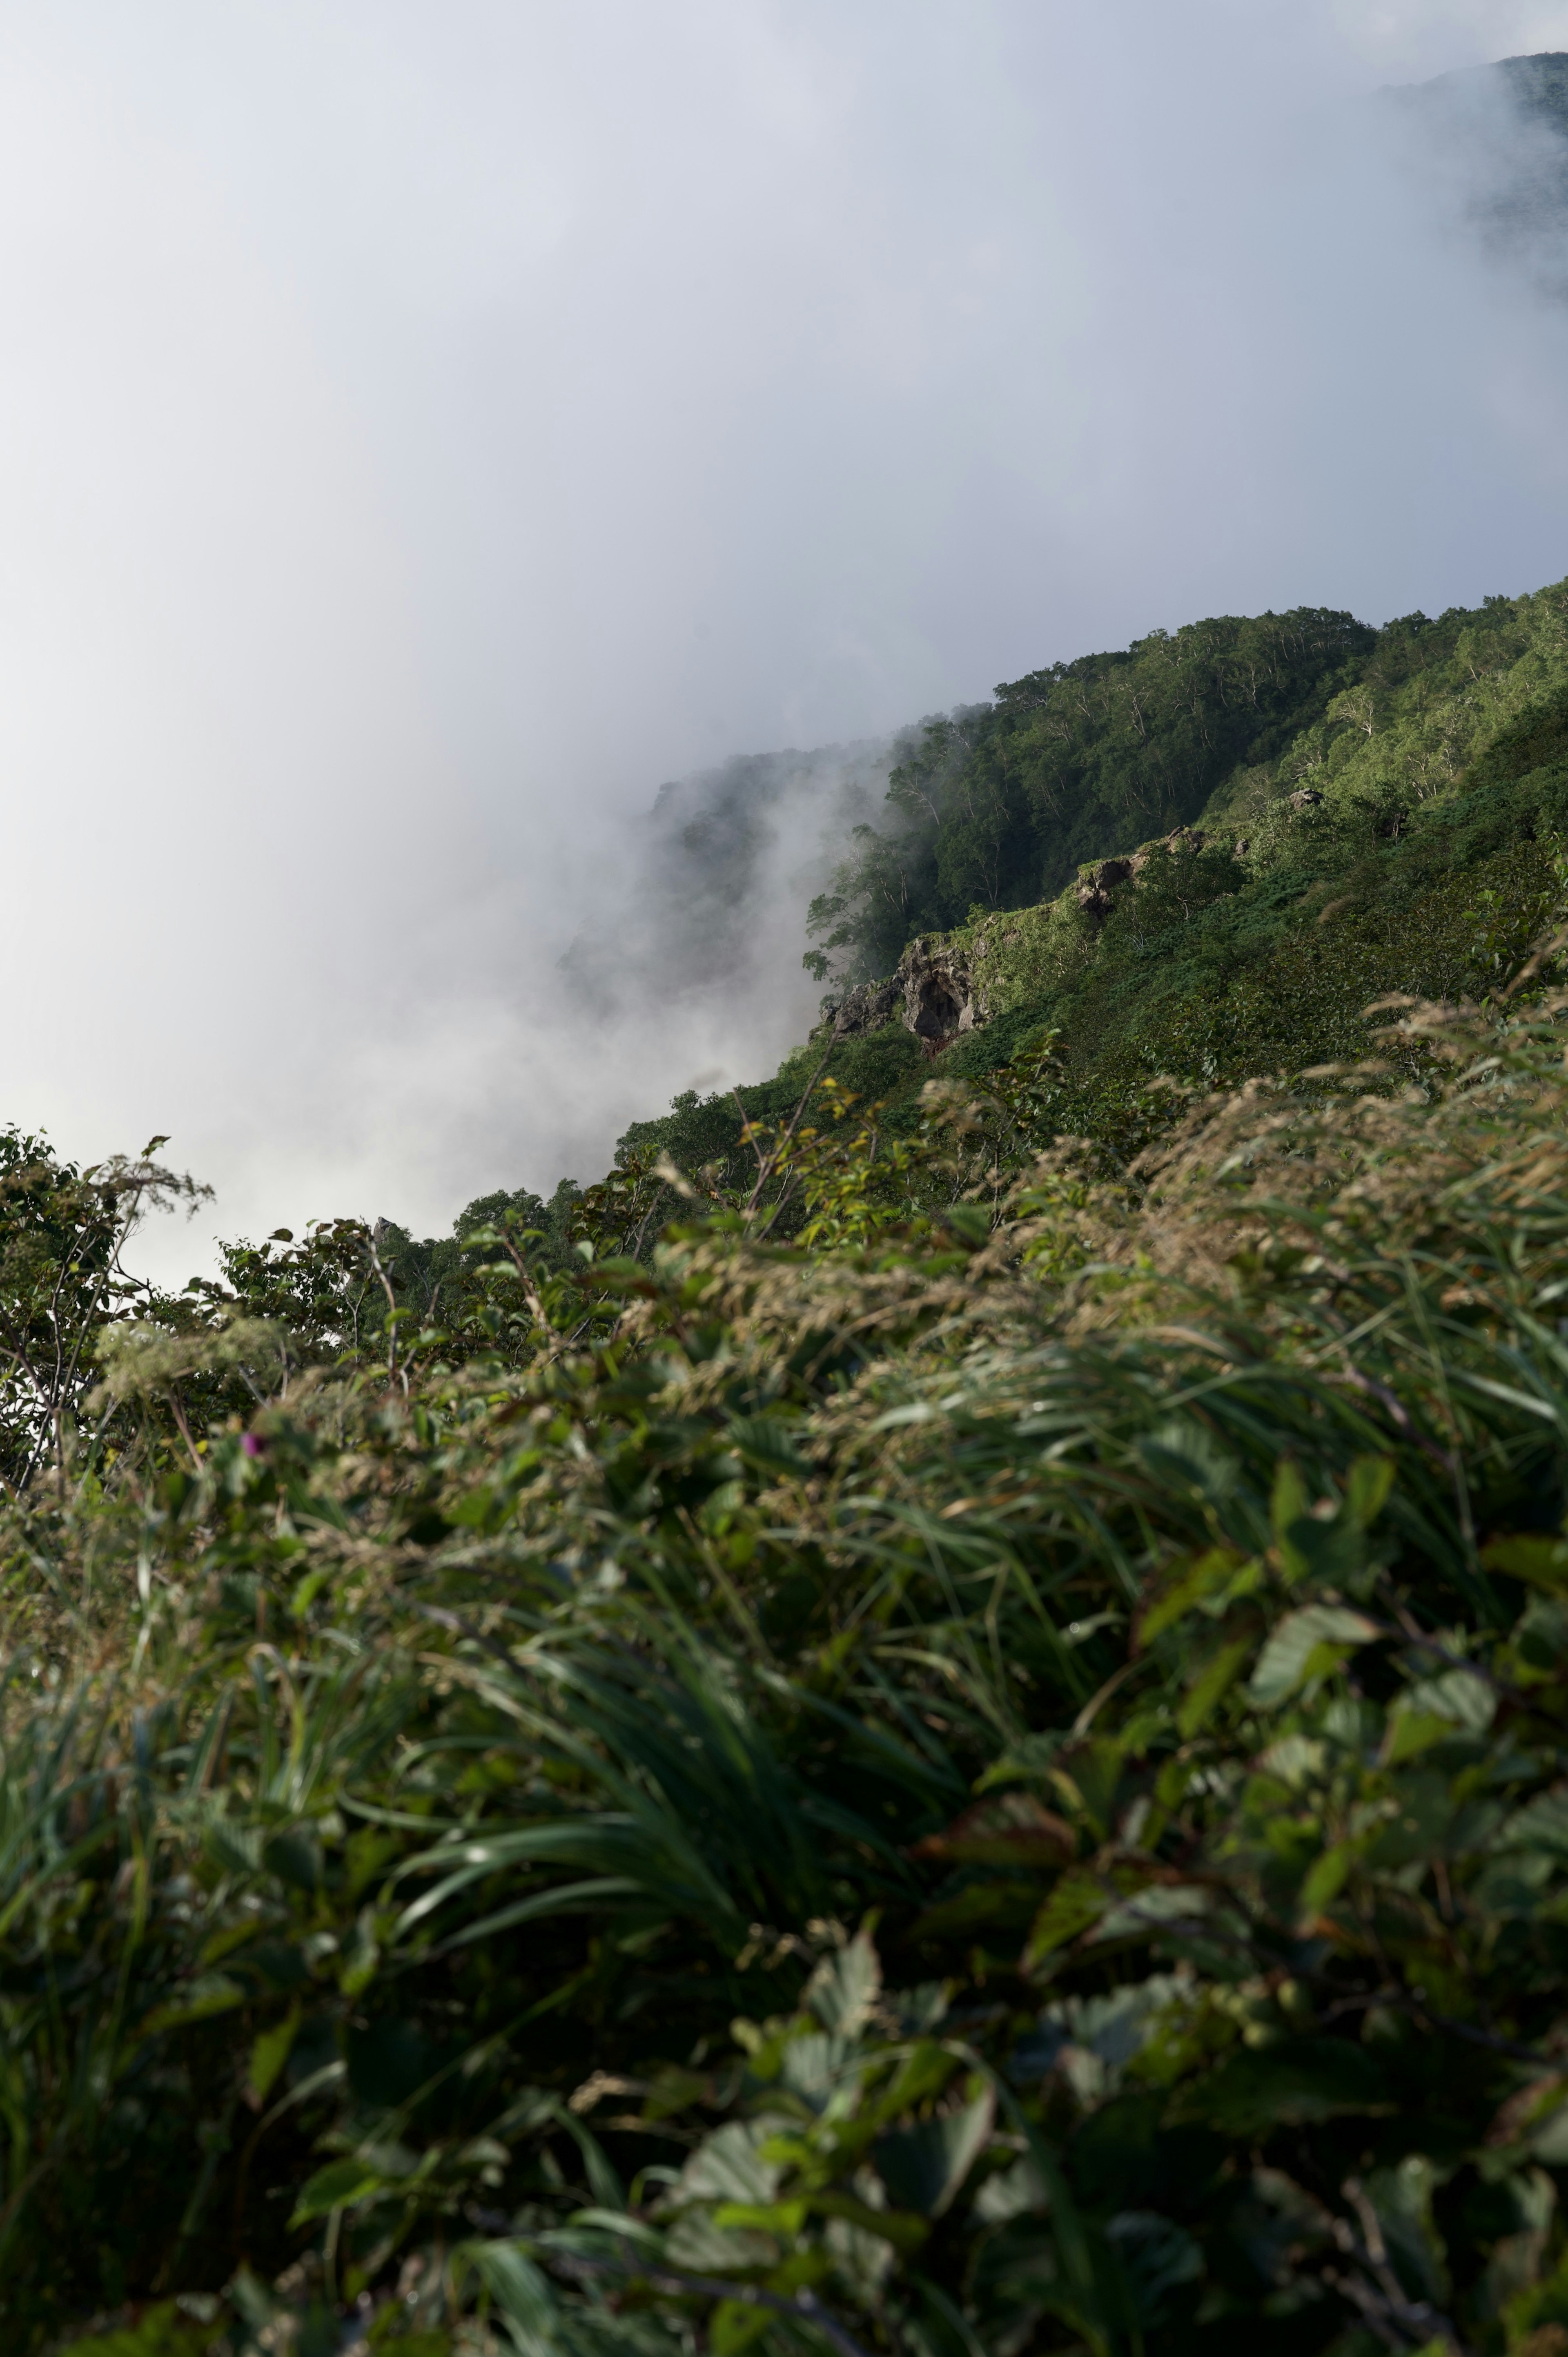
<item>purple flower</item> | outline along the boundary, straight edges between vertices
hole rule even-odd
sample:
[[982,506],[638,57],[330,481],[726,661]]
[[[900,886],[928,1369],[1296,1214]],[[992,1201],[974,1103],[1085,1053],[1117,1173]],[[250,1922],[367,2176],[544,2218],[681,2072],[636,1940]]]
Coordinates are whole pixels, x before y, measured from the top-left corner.
[[245,1432],[242,1437],[242,1448],[246,1455],[254,1458],[263,1455],[265,1444],[262,1438],[251,1432]]

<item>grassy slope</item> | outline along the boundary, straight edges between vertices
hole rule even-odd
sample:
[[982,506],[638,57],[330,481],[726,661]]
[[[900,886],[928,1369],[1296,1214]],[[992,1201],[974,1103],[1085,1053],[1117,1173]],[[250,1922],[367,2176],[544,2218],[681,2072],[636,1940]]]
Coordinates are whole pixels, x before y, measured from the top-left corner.
[[[548,1239],[529,1280],[468,1254],[475,1314],[404,1340],[400,1372],[309,1340],[242,1397],[221,1308],[160,1344],[151,1304],[113,1415],[0,1513],[8,1681],[0,1689],[0,2313],[11,2347],[104,2357],[325,2356],[362,2328],[403,2357],[688,2357],[689,2351],[1091,2357],[1372,2357],[1383,2347],[1559,2357],[1568,2334],[1566,1552],[1555,1535],[1568,1503],[1568,1166],[1559,1004],[1462,1025],[1417,1009],[1391,1049],[1426,1084],[1402,1096],[1265,1084],[1173,1118],[1154,1074],[1225,1078],[1366,1045],[1365,997],[1390,984],[1498,985],[1561,891],[1552,833],[1568,801],[1561,591],[1407,634],[1366,679],[1371,726],[1323,720],[1212,815],[1249,845],[1150,868],[1093,935],[1070,903],[983,920],[994,1017],[943,1064],[1005,1085],[998,1055],[1049,1027],[1067,1047],[1035,1125],[1093,1127],[1124,1147],[1165,1125],[1131,1189],[1062,1152],[1017,1168],[996,1225],[942,1136],[917,1143],[932,1215],[897,1225],[828,1171],[815,1250],[725,1218],[669,1232],[642,1262]],[[913,1043],[896,1034],[846,1047],[845,1074],[918,1110]],[[703,1160],[725,1108],[686,1104],[661,1135]],[[799,1084],[789,1069],[750,1103],[782,1110]]]

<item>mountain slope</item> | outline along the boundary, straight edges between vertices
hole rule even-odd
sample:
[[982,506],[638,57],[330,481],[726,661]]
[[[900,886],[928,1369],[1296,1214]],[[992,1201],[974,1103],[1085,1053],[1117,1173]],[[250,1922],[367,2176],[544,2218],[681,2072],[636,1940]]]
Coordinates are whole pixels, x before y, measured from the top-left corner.
[[[1152,1085],[1167,1079],[1196,1087],[1369,1052],[1368,1003],[1391,991],[1458,999],[1498,987],[1563,903],[1562,831],[1568,819],[1568,583],[1362,634],[1292,712],[1293,727],[1219,775],[1192,760],[1208,791],[1187,805],[1193,825],[1152,835],[1098,800],[1098,852],[1052,899],[979,908],[959,927],[919,932],[892,986],[834,993],[828,1003],[849,1033],[833,1048],[832,1070],[864,1099],[886,1100],[892,1131],[918,1125],[921,1087],[933,1071],[977,1084],[1051,1033],[1057,1126],[1133,1151],[1170,1116],[1172,1100]],[[1068,689],[1090,682],[1103,699],[1068,757],[1127,788],[1175,773],[1198,736],[1199,696],[1168,699],[1165,735],[1137,694],[1138,658],[1098,658]],[[768,1082],[729,1097],[682,1097],[664,1118],[632,1125],[622,1155],[741,1169],[740,1114],[768,1120],[792,1103],[817,1060],[821,1039]],[[948,829],[961,836],[1013,745],[1039,746],[1043,716],[1022,697],[999,703],[961,755],[946,744],[947,782],[920,822],[928,873]],[[916,832],[913,823],[862,850],[865,864]],[[888,796],[897,823],[907,809],[897,776]],[[927,1022],[922,990],[950,1013]],[[873,930],[849,953],[864,962]],[[1026,775],[1021,750],[1008,774]]]

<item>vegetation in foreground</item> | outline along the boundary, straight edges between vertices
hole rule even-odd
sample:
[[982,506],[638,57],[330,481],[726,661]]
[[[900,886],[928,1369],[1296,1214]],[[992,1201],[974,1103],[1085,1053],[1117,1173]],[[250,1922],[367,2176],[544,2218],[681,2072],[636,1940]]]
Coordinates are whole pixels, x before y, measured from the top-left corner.
[[[1562,909],[1549,681],[1534,720],[1508,711],[1455,786],[1491,847],[1429,870],[1424,949],[1449,961],[1448,1004],[1403,996],[1360,1018],[1373,963],[1350,963],[1352,1057],[1216,1088],[1146,992],[1135,1123],[1105,1045],[1103,1118],[1069,1125],[1091,1069],[1051,1022],[984,1067],[945,1056],[892,1120],[837,1061],[705,1163],[629,1150],[599,1189],[486,1199],[440,1253],[347,1220],[230,1253],[225,1282],[160,1298],[122,1274],[124,1240],[146,1202],[191,1191],[152,1157],[82,1173],[14,1134],[0,1158],[0,1417],[6,1670],[0,1729],[0,2313],[16,2350],[126,2357],[264,2352],[800,2352],[1131,2356],[1568,2351],[1568,1098],[1556,936]],[[1538,863],[1511,899],[1478,871],[1496,858]],[[1070,987],[1112,974],[1112,915]]]

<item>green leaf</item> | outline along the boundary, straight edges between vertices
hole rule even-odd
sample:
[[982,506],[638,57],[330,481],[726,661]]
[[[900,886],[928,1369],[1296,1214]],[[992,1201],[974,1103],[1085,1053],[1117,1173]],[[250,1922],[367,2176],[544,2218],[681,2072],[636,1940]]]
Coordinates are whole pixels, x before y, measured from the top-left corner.
[[1225,1642],[1210,1656],[1194,1676],[1176,1715],[1178,1729],[1184,1739],[1189,1739],[1201,1729],[1238,1676],[1252,1651],[1254,1640],[1251,1635]]
[[510,2324],[523,2351],[542,2356],[557,2346],[558,2302],[548,2277],[515,2242],[499,2240],[472,2243],[462,2246],[461,2255],[472,2264],[495,2302]]
[[1271,1524],[1276,1543],[1282,1544],[1288,1527],[1305,1514],[1309,1503],[1306,1487],[1298,1464],[1293,1458],[1286,1456],[1281,1458],[1276,1469],[1271,1495]]
[[1508,1850],[1533,1848],[1568,1855],[1568,1785],[1561,1785],[1536,1796],[1509,1818],[1498,1837],[1497,1847]]
[[137,2036],[145,2038],[233,2009],[245,2001],[246,1992],[241,1985],[219,1973],[198,1975],[180,1996],[155,2008],[137,2026]]
[[1475,1672],[1461,1667],[1417,1683],[1403,1690],[1391,1704],[1383,1752],[1384,1764],[1394,1766],[1458,1732],[1483,1734],[1491,1727],[1498,1701],[1492,1686]]
[[737,1453],[754,1469],[780,1478],[799,1478],[810,1473],[810,1463],[798,1450],[790,1426],[777,1416],[756,1415],[731,1419],[726,1436]]
[[1381,1512],[1393,1487],[1396,1474],[1395,1460],[1391,1457],[1362,1457],[1354,1460],[1347,1486],[1346,1511],[1358,1530],[1368,1529]]
[[857,2036],[876,2006],[882,1985],[880,1960],[868,1934],[864,1930],[845,1946],[819,1964],[808,1983],[802,2000],[829,2031],[846,2038]]
[[288,2224],[293,2228],[365,2199],[385,2188],[389,2181],[371,2161],[350,2156],[333,2161],[313,2174],[301,2190]]
[[1333,1670],[1353,1650],[1376,1639],[1381,1632],[1376,1624],[1359,1612],[1335,1605],[1314,1605],[1288,1614],[1274,1630],[1262,1651],[1250,1684],[1250,1696],[1262,1708],[1278,1706],[1305,1684]]
[[681,2203],[702,2201],[739,2202],[766,2206],[775,2199],[780,2173],[776,2165],[763,2158],[758,2148],[770,2132],[770,2123],[730,2121],[707,2136],[683,2165],[675,2197]]
[[1343,2115],[1385,2115],[1395,2111],[1381,2070],[1363,2047],[1341,2039],[1322,2038],[1283,2041],[1262,2050],[1240,2049],[1183,2097],[1181,2116],[1207,2123],[1227,2135],[1240,2137],[1262,2136],[1280,2126],[1302,2126]]
[[1316,1915],[1337,1896],[1359,1854],[1358,1845],[1347,1842],[1336,1845],[1318,1857],[1309,1869],[1303,1881],[1300,1895],[1301,1911],[1306,1918]]
[[1487,1567],[1511,1576],[1553,1593],[1559,1593],[1568,1587],[1568,1540],[1524,1534],[1493,1539],[1483,1547],[1480,1557]]
[[990,2137],[994,2119],[994,2095],[985,2085],[965,2104],[950,2114],[876,2137],[872,2149],[875,2165],[895,2207],[934,2219],[944,2214]]
[[1064,1876],[1037,1912],[1024,1950],[1023,1968],[1028,1970],[1059,1947],[1070,1942],[1105,1912],[1113,1896],[1089,1874],[1074,1872]]
[[1211,1548],[1188,1564],[1142,1613],[1137,1623],[1137,1643],[1140,1649],[1153,1642],[1165,1631],[1196,1607],[1206,1605],[1221,1607],[1255,1586],[1262,1569],[1260,1559],[1247,1557],[1229,1546]]
[[59,2349],[58,2357],[202,2357],[211,2343],[213,2328],[182,2317],[176,2301],[160,2302],[144,2310],[134,2326],[75,2339]]
[[301,2007],[296,1999],[283,2021],[258,2035],[252,2045],[249,2076],[249,2093],[258,2106],[263,2103],[286,2061],[295,2041],[301,2022]]
[[760,2303],[725,2298],[716,2303],[708,2320],[708,2341],[714,2357],[739,2357],[739,2353],[767,2332],[777,2320],[775,2310]]

